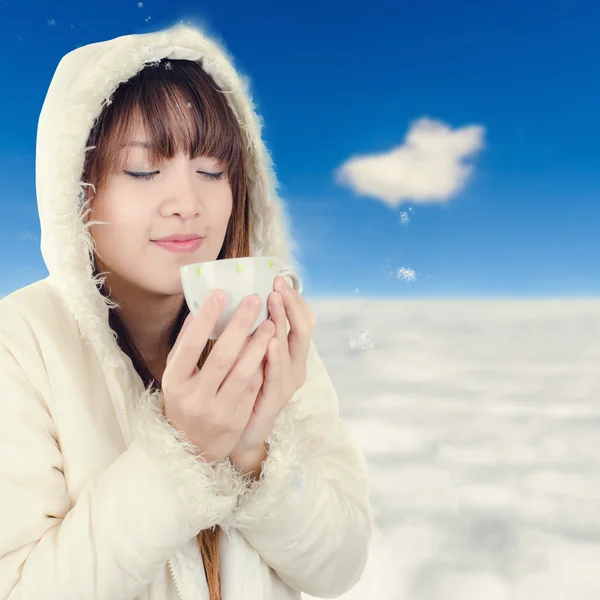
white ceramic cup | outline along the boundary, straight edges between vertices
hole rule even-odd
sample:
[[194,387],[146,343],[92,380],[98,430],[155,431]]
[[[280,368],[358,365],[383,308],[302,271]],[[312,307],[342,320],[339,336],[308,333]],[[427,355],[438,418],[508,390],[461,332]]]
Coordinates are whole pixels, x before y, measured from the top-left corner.
[[248,335],[252,334],[262,322],[269,318],[267,303],[270,293],[274,291],[274,281],[277,276],[286,277],[290,279],[295,290],[302,294],[302,283],[299,275],[290,269],[279,269],[279,262],[277,256],[260,256],[225,259],[185,265],[180,268],[180,272],[184,295],[190,312],[195,316],[201,306],[213,290],[222,288],[227,294],[227,302],[209,338],[211,340],[216,340],[227,326],[243,299],[256,293],[262,300],[262,309]]

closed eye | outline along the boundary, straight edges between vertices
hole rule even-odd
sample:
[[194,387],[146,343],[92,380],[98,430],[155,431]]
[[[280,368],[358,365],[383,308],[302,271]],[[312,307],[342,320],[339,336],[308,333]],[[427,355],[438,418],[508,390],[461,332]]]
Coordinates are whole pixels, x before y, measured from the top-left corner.
[[[151,172],[139,172],[123,171],[128,175],[136,179],[147,180],[151,179],[157,174],[161,171]],[[224,172],[217,172],[215,173],[198,171],[197,173],[207,176],[210,180],[221,180],[223,176]]]

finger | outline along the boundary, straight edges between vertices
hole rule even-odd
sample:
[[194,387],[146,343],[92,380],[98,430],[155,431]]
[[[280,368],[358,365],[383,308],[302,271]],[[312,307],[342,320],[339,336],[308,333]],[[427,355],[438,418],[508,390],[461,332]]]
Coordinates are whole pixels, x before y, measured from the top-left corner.
[[279,341],[282,351],[287,352],[289,351],[288,347],[287,330],[286,314],[281,293],[275,291],[270,294],[268,299],[270,316],[275,325],[275,336]]
[[299,293],[296,289],[291,286],[287,285],[287,281],[286,284],[290,291],[292,298],[294,298],[302,308],[304,310],[308,323],[314,328],[316,325],[316,319],[303,295]]
[[279,405],[282,397],[283,373],[283,351],[278,338],[274,337],[269,343],[267,350],[268,357],[264,373],[264,378],[258,402],[263,402],[263,397],[265,402],[272,403],[273,408],[278,412],[281,408]]
[[287,343],[289,355],[292,361],[299,360],[303,360],[308,354],[312,330],[312,327],[297,297],[293,294],[294,290],[289,286],[285,286],[282,295],[285,311],[290,324],[290,331],[287,337]]
[[288,286],[290,290],[291,297],[298,302],[304,311],[308,323],[311,330],[315,329],[317,321],[315,316],[310,307],[306,299],[296,290],[292,287]]
[[171,358],[168,363],[163,376],[163,380],[177,383],[186,382],[197,369],[198,360],[219,317],[224,308],[226,297],[222,291],[219,296],[218,290],[209,295],[196,314],[189,322],[184,332],[179,334],[171,354]]
[[232,410],[235,414],[236,406],[244,391],[247,387],[258,369],[259,369],[267,348],[269,341],[272,337],[275,329],[274,324],[269,320],[265,320],[256,331],[252,338],[251,342],[222,382],[216,393],[216,398],[219,403],[232,403]]
[[307,322],[312,323],[313,329],[316,324],[316,319],[309,306],[305,298],[292,286],[288,284],[284,277],[278,276],[276,279],[275,286],[278,291],[283,294],[284,290],[287,289],[291,290],[291,296],[297,300],[304,311],[307,317]]
[[299,303],[303,308],[305,312],[307,320],[313,329],[314,329],[316,325],[316,318],[311,309],[308,303],[304,297],[299,293],[295,290],[292,290],[292,295],[297,299]]
[[256,400],[262,386],[264,378],[264,369],[260,366],[246,388],[242,393],[238,402],[234,410],[233,417],[234,420],[242,423],[247,423],[254,408]]
[[226,375],[227,376],[239,361],[241,356],[243,355],[244,351],[250,344],[253,340],[255,334],[256,336],[257,330],[251,335],[247,335],[243,342],[235,362],[231,366]]
[[260,297],[254,294],[247,297],[241,302],[227,326],[218,338],[207,358],[200,372],[195,375],[197,385],[201,387],[204,395],[215,396],[220,386],[230,372],[241,351],[243,345],[249,335],[250,330],[255,322],[262,307],[262,301]]
[[[248,335],[244,340],[240,349],[237,360],[239,360],[239,358],[242,354],[243,352],[253,340],[253,335]],[[230,368],[227,374],[228,375],[229,373],[234,367],[236,363],[234,363]]]

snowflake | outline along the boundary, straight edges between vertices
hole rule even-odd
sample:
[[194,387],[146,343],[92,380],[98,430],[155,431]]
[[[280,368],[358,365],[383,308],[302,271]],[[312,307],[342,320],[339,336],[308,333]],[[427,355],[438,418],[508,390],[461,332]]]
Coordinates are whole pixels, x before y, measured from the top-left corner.
[[164,67],[165,69],[170,70],[172,69],[172,65],[171,62],[167,61],[166,63],[165,61]]
[[151,16],[148,16],[145,20],[145,22],[148,22],[151,18]]
[[404,211],[400,213],[399,218],[400,223],[404,225],[408,223],[410,219],[408,211]]
[[361,330],[360,333],[350,337],[349,342],[349,346],[352,351],[372,351],[376,348],[372,341],[371,334],[365,330]]
[[399,279],[403,279],[408,282],[414,282],[416,279],[416,274],[414,270],[406,267],[402,267],[397,269],[396,276]]
[[138,2],[137,5],[138,8],[143,8],[143,2]]
[[47,21],[47,24],[50,26],[54,26],[56,25],[56,21],[55,19],[51,19]]

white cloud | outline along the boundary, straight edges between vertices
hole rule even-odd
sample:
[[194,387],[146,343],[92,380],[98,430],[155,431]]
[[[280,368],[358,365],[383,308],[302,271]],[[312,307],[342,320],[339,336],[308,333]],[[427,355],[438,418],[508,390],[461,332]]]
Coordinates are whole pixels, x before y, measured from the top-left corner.
[[440,121],[424,117],[413,123],[403,144],[389,151],[378,154],[354,156],[346,161],[336,172],[336,179],[338,183],[351,187],[358,195],[372,197],[394,208],[404,202],[427,203],[444,203],[459,193],[468,181],[473,169],[466,161],[474,156],[483,146],[484,128],[477,124],[454,129]]
[[[396,300],[384,298],[364,301],[357,299],[309,301],[318,323],[313,339],[339,396],[341,417],[365,454],[369,468],[370,495],[375,527],[371,553],[361,580],[338,600],[514,600],[600,599],[600,578],[592,576],[600,560],[600,455],[596,449],[600,431],[600,377],[597,366],[600,359],[598,301]],[[346,341],[358,331],[370,333],[376,342],[374,350],[358,352]]]

